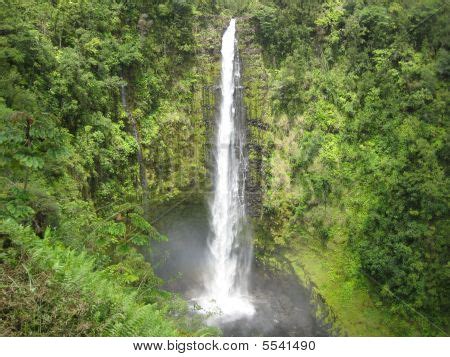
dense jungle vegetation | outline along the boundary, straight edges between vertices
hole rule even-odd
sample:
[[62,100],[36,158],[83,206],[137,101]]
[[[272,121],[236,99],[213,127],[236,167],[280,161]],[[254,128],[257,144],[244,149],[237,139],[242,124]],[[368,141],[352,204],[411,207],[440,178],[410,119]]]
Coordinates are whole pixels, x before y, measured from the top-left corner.
[[162,289],[162,282],[142,253],[151,250],[152,243],[167,239],[154,228],[153,219],[173,200],[197,198],[209,185],[209,146],[214,124],[215,88],[219,81],[220,36],[231,16],[236,16],[243,63],[243,77],[249,132],[250,169],[256,256],[259,264],[282,270],[287,260],[305,284],[310,284],[331,315],[336,333],[355,335],[449,335],[450,270],[449,257],[449,72],[449,3],[444,0],[250,0],[246,1],[218,0],[60,0],[1,0],[0,9],[0,334],[13,336],[74,335],[213,335],[221,332],[204,326],[200,317],[192,315],[183,299]]
[[[449,168],[448,71],[449,7],[446,1],[275,1],[259,6],[255,12],[257,37],[264,49],[264,58],[270,68],[271,82],[271,102],[274,131],[264,214],[272,223],[268,228],[270,242],[260,243],[266,247],[288,247],[292,258],[292,247],[299,247],[302,262],[336,305],[353,305],[354,311],[368,308],[367,298],[359,304],[355,293],[363,287],[375,296],[375,304],[389,306],[390,313],[405,316],[403,326],[396,326],[391,317],[379,322],[377,328],[393,327],[402,335],[411,330],[412,321],[421,325],[419,330],[434,334],[448,332],[449,302],[449,210]],[[362,332],[363,326],[352,326],[353,333]],[[353,308],[339,306],[344,314]],[[305,246],[314,247],[305,252]]]

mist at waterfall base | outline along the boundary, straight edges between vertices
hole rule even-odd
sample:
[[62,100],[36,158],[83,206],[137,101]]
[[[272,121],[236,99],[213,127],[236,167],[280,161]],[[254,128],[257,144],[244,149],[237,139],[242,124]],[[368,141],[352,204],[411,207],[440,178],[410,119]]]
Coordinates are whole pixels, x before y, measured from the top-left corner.
[[153,259],[157,272],[166,282],[166,288],[179,292],[192,302],[195,311],[205,314],[209,324],[219,326],[226,335],[241,336],[315,336],[324,334],[310,304],[307,292],[292,275],[277,279],[257,267],[252,267],[252,257],[251,230],[246,218],[245,189],[247,159],[245,153],[245,127],[241,110],[242,90],[240,84],[240,65],[235,38],[236,24],[233,18],[222,38],[221,100],[220,113],[217,121],[214,154],[213,192],[208,206],[201,204],[189,204],[170,211],[158,221],[157,228],[169,237],[169,242],[156,247]]
[[[314,308],[310,302],[310,294],[307,289],[300,284],[294,275],[275,276],[253,262],[250,273],[248,291],[252,298],[252,303],[255,310],[254,314],[229,321],[223,320],[217,322],[225,336],[327,336],[326,327],[315,316]],[[207,247],[207,240],[210,233],[209,210],[208,203],[200,198],[195,202],[185,202],[166,214],[155,223],[156,228],[170,239],[166,242],[152,243],[152,264],[156,272],[165,282],[164,288],[180,294],[188,301],[197,298],[204,292],[204,273],[209,261],[209,253]]]

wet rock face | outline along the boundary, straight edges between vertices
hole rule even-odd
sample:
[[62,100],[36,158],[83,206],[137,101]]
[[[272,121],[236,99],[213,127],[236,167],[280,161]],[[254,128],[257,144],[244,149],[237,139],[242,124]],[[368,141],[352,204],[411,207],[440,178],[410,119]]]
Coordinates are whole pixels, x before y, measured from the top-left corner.
[[249,160],[246,187],[246,197],[249,216],[256,218],[261,216],[264,186],[268,175],[268,169],[264,159],[270,157],[270,151],[268,146],[270,134],[270,112],[268,88],[268,76],[265,69],[263,61],[261,48],[257,44],[255,30],[251,21],[247,18],[239,18],[237,22],[240,55],[242,63],[242,75],[243,97],[245,117],[247,128],[247,147]]

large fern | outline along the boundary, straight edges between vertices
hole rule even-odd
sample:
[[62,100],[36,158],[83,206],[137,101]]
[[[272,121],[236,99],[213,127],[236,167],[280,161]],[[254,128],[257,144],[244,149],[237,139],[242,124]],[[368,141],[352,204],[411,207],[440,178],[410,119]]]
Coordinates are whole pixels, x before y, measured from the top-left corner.
[[79,253],[58,243],[51,243],[48,238],[39,239],[30,228],[22,227],[12,220],[5,220],[0,226],[0,232],[8,235],[13,242],[29,255],[35,269],[49,270],[53,272],[53,279],[68,293],[79,293],[86,298],[92,300],[96,305],[96,320],[101,325],[100,334],[107,336],[174,336],[187,333],[177,329],[174,320],[170,319],[164,311],[154,304],[144,304],[137,297],[136,289],[127,288],[111,278],[111,274],[103,270],[98,271],[94,270],[95,260],[84,252]]

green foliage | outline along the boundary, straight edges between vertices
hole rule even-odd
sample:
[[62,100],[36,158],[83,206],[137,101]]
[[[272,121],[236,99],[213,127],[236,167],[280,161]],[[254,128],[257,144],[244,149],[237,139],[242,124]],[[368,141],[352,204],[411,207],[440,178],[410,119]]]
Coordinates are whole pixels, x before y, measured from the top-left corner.
[[[244,57],[246,98],[249,120],[262,125],[249,127],[251,178],[253,185],[263,189],[262,223],[256,244],[259,260],[271,262],[277,249],[306,242],[336,263],[316,272],[319,278],[327,275],[333,287],[343,285],[341,290],[330,298],[345,307],[351,296],[365,289],[357,301],[362,301],[370,293],[372,300],[420,327],[424,334],[448,328],[449,227],[448,214],[449,191],[448,86],[450,56],[448,52],[448,2],[437,0],[384,2],[380,0],[220,1],[59,1],[9,0],[0,3],[0,221],[2,225],[1,284],[7,288],[0,299],[10,313],[2,317],[1,327],[6,335],[162,335],[216,333],[202,328],[201,321],[187,321],[187,307],[172,295],[159,291],[161,281],[140,252],[151,249],[151,242],[165,239],[149,223],[149,213],[140,206],[146,196],[151,199],[150,213],[158,215],[158,205],[206,185],[208,144],[215,103],[213,88],[220,70],[217,64],[220,32],[231,14],[251,15],[248,23],[237,26],[244,34],[253,25],[257,42],[241,44],[246,51],[263,55]],[[426,317],[418,322],[407,317],[418,313]],[[269,84],[270,114],[264,89]],[[148,180],[148,189],[140,185],[142,175]],[[264,61],[268,73],[257,73]],[[17,302],[7,299],[8,294],[17,296]],[[432,319],[434,327],[422,322]],[[408,333],[407,323],[400,330]],[[222,11],[222,17],[210,15]]]
[[[165,312],[155,300],[151,303],[143,301],[136,291],[128,288],[108,270],[103,271],[94,269],[95,261],[84,252],[80,253],[65,247],[59,243],[51,243],[48,236],[42,240],[35,236],[30,229],[21,227],[11,220],[5,220],[0,228],[1,234],[7,236],[24,254],[28,255],[28,259],[23,266],[29,276],[29,284],[32,295],[42,293],[41,297],[47,309],[47,305],[51,300],[57,305],[52,307],[53,311],[57,311],[57,316],[48,316],[52,321],[39,321],[42,317],[37,310],[26,311],[35,318],[31,319],[21,316],[16,316],[17,320],[26,325],[15,331],[6,331],[10,334],[31,335],[77,335],[134,336],[170,336],[196,333],[192,330],[179,330],[175,325],[174,321],[167,319]],[[83,325],[75,322],[71,314],[75,313],[70,308],[65,312],[60,310],[67,300],[70,304],[77,303],[82,311]],[[39,285],[35,285],[41,274],[46,274],[46,288],[57,292],[61,300],[55,299],[50,300],[49,292],[34,289],[42,289]],[[2,329],[13,328],[10,324],[11,315],[4,319],[2,316]],[[58,330],[64,326],[69,329],[64,331]],[[20,314],[21,310],[16,310],[14,314]],[[204,334],[205,329],[198,332]],[[16,288],[22,289],[21,285]],[[66,322],[65,318],[71,319]],[[53,322],[54,326],[48,322]]]
[[[141,1],[114,2],[103,0],[55,1],[12,0],[0,3],[0,147],[0,224],[5,224],[1,237],[9,248],[1,251],[0,269],[17,278],[17,283],[3,276],[1,284],[18,297],[16,302],[9,302],[2,329],[5,335],[164,335],[206,333],[201,319],[186,320],[187,308],[171,294],[164,294],[159,289],[162,283],[142,254],[151,249],[151,242],[168,239],[158,233],[149,222],[151,214],[157,214],[157,204],[173,198],[197,184],[203,184],[206,158],[206,113],[201,106],[203,89],[216,79],[197,57],[198,52],[198,11],[188,0],[147,2]],[[30,272],[34,295],[27,297],[27,280]],[[144,212],[143,197],[150,197],[154,206]],[[146,193],[141,183],[140,169],[150,183]],[[138,151],[144,152],[142,163],[137,161]],[[27,308],[33,313],[26,317]]]
[[446,73],[448,38],[448,4],[442,1],[404,2],[371,1],[326,1],[313,5],[306,1],[295,3],[267,1],[253,12],[253,18],[272,78],[270,91],[274,121],[271,130],[274,135],[270,175],[265,178],[268,186],[263,208],[275,241],[264,244],[272,250],[271,244],[290,247],[290,240],[312,237],[326,249],[344,243],[348,252],[357,256],[359,273],[366,277],[375,294],[392,312],[404,317],[412,314],[421,322],[423,313],[430,322],[423,332],[448,329],[448,267],[450,227],[448,217],[449,210],[448,145],[448,89]]

